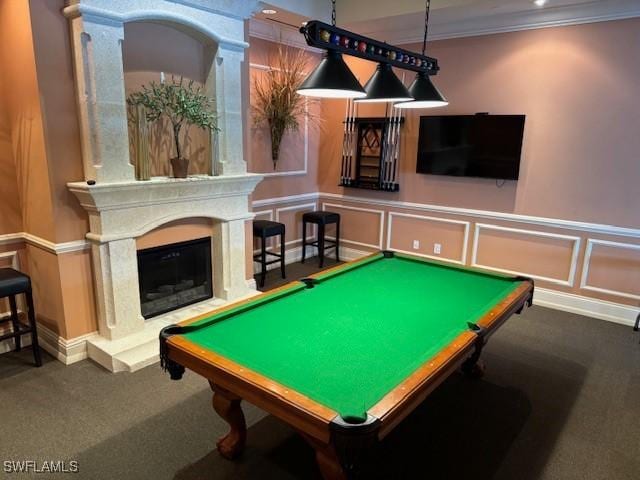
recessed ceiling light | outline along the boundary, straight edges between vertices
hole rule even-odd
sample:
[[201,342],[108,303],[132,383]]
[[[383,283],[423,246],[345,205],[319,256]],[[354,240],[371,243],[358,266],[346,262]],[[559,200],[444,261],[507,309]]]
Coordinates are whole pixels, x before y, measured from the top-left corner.
[[[263,9],[262,12],[263,14],[268,15],[273,15],[277,13],[277,10],[273,9]],[[535,0],[538,1],[540,0]]]
[[534,0],[534,4],[539,7],[543,7],[547,2],[547,0]]

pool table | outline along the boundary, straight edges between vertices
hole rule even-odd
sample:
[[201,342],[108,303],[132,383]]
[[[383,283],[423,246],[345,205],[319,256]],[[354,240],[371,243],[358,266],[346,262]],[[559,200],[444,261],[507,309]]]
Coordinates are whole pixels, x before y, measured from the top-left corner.
[[249,299],[166,328],[160,334],[161,365],[170,373],[172,379],[180,379],[187,368],[205,377],[213,390],[213,408],[230,426],[230,432],[218,441],[217,447],[222,457],[233,458],[242,452],[246,437],[246,425],[240,402],[244,399],[290,424],[314,447],[319,468],[325,479],[345,479],[357,474],[361,461],[370,449],[423,401],[441,382],[458,369],[473,376],[483,373],[478,361],[488,337],[514,313],[519,313],[526,304],[531,304],[534,287],[531,279],[503,275],[432,261],[391,251],[384,251],[338,266]]

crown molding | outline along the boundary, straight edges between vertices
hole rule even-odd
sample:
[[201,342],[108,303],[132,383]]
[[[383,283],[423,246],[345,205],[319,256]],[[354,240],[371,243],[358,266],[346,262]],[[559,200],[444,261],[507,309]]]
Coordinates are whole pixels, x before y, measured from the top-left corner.
[[[544,28],[567,26],[640,17],[640,2],[633,0],[619,0],[615,2],[592,2],[585,4],[552,7],[515,13],[499,14],[481,17],[476,17],[438,24],[436,16],[430,25],[429,40],[438,40],[476,36]],[[369,22],[370,28],[356,23],[346,26],[361,34],[377,38],[384,38],[387,42],[398,45],[421,43],[423,39],[422,26],[406,25],[407,16]],[[399,24],[403,24],[403,28],[398,28]]]

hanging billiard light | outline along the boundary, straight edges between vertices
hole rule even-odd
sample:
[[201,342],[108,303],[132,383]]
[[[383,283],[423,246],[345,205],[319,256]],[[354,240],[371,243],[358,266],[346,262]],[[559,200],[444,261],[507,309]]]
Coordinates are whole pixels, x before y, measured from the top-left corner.
[[364,88],[366,92],[366,98],[355,99],[357,103],[363,103],[367,102],[371,103],[378,102],[406,102],[413,99],[406,87],[394,73],[390,64],[386,63],[379,63],[375,72],[366,84]]
[[365,90],[347,66],[339,52],[332,50],[327,50],[324,57],[316,68],[305,80],[298,89],[297,93],[304,96],[332,98],[361,98],[366,96]]
[[[298,89],[297,93],[304,96],[327,98],[362,98],[366,96],[366,92],[360,83],[347,66],[339,52],[332,50],[327,50],[324,57],[315,69],[304,81]],[[335,0],[332,0],[332,25],[336,26],[336,19]]]
[[[410,108],[415,109],[440,107],[448,105],[448,101],[445,98],[433,84],[430,79],[428,74],[424,72],[418,72],[415,79],[409,89],[409,94],[413,97],[413,101],[404,102],[394,105],[399,108]],[[423,40],[422,55],[425,55],[428,27],[430,4],[430,0],[426,1],[424,36]]]

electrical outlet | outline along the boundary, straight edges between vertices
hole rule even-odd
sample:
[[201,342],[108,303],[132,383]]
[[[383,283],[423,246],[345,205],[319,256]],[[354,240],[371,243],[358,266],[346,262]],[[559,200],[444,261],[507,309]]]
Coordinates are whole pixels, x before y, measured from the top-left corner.
[[437,255],[441,254],[441,244],[437,243],[435,243],[434,246],[434,254],[438,254]]
[[420,244],[419,240],[413,240],[413,248],[414,250],[418,250],[420,248]]

